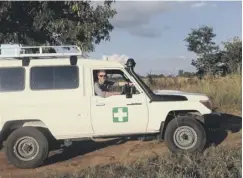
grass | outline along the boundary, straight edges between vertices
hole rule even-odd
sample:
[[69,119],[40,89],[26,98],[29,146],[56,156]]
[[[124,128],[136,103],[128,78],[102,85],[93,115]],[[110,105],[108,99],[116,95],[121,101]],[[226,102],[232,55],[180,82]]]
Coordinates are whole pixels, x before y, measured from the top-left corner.
[[[85,170],[80,170],[80,172],[73,174],[55,175],[49,174],[45,177],[75,178],[79,177],[88,178],[140,178],[204,178],[235,178],[242,177],[242,165],[241,161],[242,159],[241,146],[231,145],[220,145],[216,147],[210,147],[202,154],[191,155],[183,154],[185,155],[173,154],[159,155],[155,157],[146,158],[139,160],[127,165],[123,164],[117,164],[93,167]],[[202,80],[199,80],[195,78],[191,79],[181,78],[164,78],[154,79],[154,83],[150,86],[154,89],[172,89],[193,92],[197,92],[204,93],[211,97],[215,105],[220,109],[217,110],[229,113],[237,113],[241,115],[241,104],[242,100],[241,91],[241,75],[236,74],[225,77],[214,79],[216,78],[206,78]]]
[[81,177],[84,178],[146,178],[212,178],[238,178],[242,177],[241,166],[241,155],[242,157],[241,148],[234,147],[230,149],[224,146],[220,146],[216,148],[212,147],[207,150],[203,154],[193,155],[174,155],[176,154],[159,155],[156,157],[145,158],[137,161],[132,164],[128,165],[118,164],[102,166],[99,166],[87,169],[74,174],[53,175],[49,175],[46,177],[73,178]]
[[242,97],[241,93],[242,89],[242,78],[240,74],[233,74],[235,75],[230,75],[225,77],[217,78],[210,78],[210,77],[200,80],[196,78],[191,78],[191,79],[179,77],[173,78],[162,78],[154,79],[154,84],[150,85],[150,87],[157,90],[158,89],[171,89],[185,91],[190,92],[203,93],[207,95],[212,99],[215,106],[218,107],[219,111],[226,112],[226,113],[239,112],[241,113],[242,108],[241,110]]

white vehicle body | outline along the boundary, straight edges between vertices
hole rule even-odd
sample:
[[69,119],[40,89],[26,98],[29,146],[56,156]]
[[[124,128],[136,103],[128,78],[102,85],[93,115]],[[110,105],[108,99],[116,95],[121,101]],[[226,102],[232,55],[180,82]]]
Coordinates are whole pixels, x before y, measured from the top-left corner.
[[[101,60],[79,58],[73,67],[78,69],[78,86],[73,89],[55,89],[31,90],[31,70],[36,67],[55,66],[70,66],[70,59],[61,57],[52,60],[42,57],[37,60],[30,60],[28,65],[23,66],[21,60],[0,59],[0,68],[12,68],[19,67],[24,69],[24,89],[20,91],[0,92],[0,141],[6,140],[11,131],[17,128],[29,126],[46,128],[56,140],[88,139],[91,138],[108,137],[128,135],[161,133],[160,132],[170,112],[195,112],[201,116],[212,113],[210,108],[205,106],[202,102],[209,102],[209,98],[203,94],[190,93],[170,90],[163,90],[155,91],[156,94],[165,96],[178,95],[186,97],[186,100],[177,101],[161,100],[153,101],[139,84],[135,77],[130,74],[125,68],[125,66],[117,62]],[[93,69],[105,69],[103,70],[113,69],[121,70],[133,83],[139,92],[139,94],[133,94],[131,98],[127,98],[126,95],[116,95],[106,98],[102,98],[94,94]],[[119,120],[114,123],[114,116]],[[128,121],[121,122],[125,117]]]
[[[66,65],[70,65],[69,59],[58,59],[52,60],[46,59],[32,60],[28,66],[23,67],[25,70],[25,90],[18,92],[0,92],[0,130],[9,121],[23,120],[27,121],[30,120],[33,122],[26,122],[23,126],[35,126],[46,127],[56,139],[66,139],[98,136],[105,135],[133,134],[140,133],[153,133],[160,132],[160,128],[161,122],[165,121],[169,111],[192,110],[198,111],[202,115],[211,113],[212,112],[199,101],[201,100],[208,101],[208,97],[203,94],[195,94],[183,92],[166,91],[160,90],[157,94],[170,94],[174,95],[179,94],[187,97],[189,101],[167,102],[150,102],[147,96],[132,77],[130,78],[141,93],[130,98],[127,98],[123,95],[117,95],[106,98],[102,98],[94,95],[93,90],[92,69],[100,68],[105,69],[120,69],[129,76],[123,66],[115,62],[84,59],[79,59],[77,63],[79,74],[79,87],[75,89],[59,90],[42,90],[34,91],[30,89],[30,69],[37,66]],[[128,107],[129,113],[129,122],[118,124],[112,122],[112,107]],[[0,60],[0,67],[22,67],[21,61],[9,60]],[[134,105],[126,106],[130,103],[141,103],[141,105]]]

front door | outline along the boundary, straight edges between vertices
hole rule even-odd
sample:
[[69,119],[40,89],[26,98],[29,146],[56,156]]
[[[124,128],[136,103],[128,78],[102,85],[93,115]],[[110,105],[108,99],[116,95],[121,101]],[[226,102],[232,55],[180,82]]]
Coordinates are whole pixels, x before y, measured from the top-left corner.
[[[148,120],[148,115],[147,100],[145,94],[138,91],[132,95],[132,98],[126,98],[126,95],[115,95],[107,97],[103,97],[95,95],[91,96],[91,114],[93,130],[95,135],[109,135],[141,133],[145,133],[146,131]],[[121,91],[122,87],[118,87],[124,83],[122,76],[119,75],[121,71],[118,71],[118,76],[119,80],[114,79],[114,71],[110,76],[109,74],[109,70],[106,71],[110,77],[107,80],[114,82],[118,89],[114,91]]]

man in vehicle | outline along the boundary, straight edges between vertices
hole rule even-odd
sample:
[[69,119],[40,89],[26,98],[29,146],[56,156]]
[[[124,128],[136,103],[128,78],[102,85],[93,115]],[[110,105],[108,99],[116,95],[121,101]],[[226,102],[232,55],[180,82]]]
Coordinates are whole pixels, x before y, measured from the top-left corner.
[[114,85],[114,82],[108,81],[107,78],[106,72],[104,70],[100,70],[99,72],[98,70],[97,76],[98,80],[94,83],[94,88],[96,96],[97,95],[105,98],[113,95],[119,95],[122,93],[120,92],[112,92],[110,91],[112,86]]

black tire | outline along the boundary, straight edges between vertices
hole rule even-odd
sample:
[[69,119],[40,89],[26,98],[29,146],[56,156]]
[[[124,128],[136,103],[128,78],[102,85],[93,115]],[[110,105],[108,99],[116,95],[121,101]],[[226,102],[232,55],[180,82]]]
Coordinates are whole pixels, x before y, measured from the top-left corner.
[[[15,166],[15,167],[24,169],[33,168],[40,166],[47,157],[49,152],[48,149],[48,141],[47,139],[42,132],[40,132],[37,128],[31,127],[22,127],[12,132],[8,138],[5,145],[5,153],[7,158],[9,162]],[[34,151],[35,153],[34,157],[30,160],[24,160],[18,157],[22,156],[21,155],[17,153],[15,155],[14,149],[15,151],[14,146],[16,143],[18,139],[22,138],[25,137],[29,137],[35,141],[35,143],[39,149],[39,151]]]
[[[175,118],[169,122],[166,128],[165,133],[165,142],[168,147],[172,153],[186,152],[185,151],[190,153],[201,152],[204,148],[206,144],[206,133],[201,123],[190,116],[177,116],[179,117]],[[178,131],[182,131],[183,127],[188,127],[186,128],[185,128],[183,133],[190,135],[193,139],[191,146],[186,146],[178,143],[179,138],[179,134],[175,134],[177,133],[176,129],[182,129]],[[190,129],[190,132],[185,132],[186,130],[189,131]],[[183,142],[183,138],[182,140],[183,144],[187,142]],[[186,135],[184,139],[185,141],[186,139]],[[187,133],[192,133],[190,134]]]

